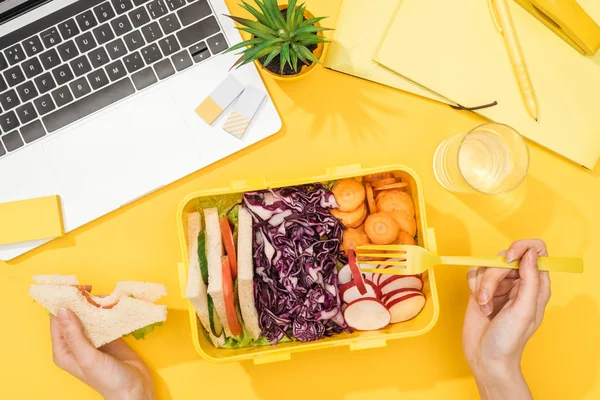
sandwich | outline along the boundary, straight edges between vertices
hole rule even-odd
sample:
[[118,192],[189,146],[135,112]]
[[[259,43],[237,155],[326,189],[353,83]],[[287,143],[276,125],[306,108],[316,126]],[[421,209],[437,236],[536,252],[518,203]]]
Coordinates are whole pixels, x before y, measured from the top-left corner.
[[[251,215],[241,206],[237,205],[228,210],[220,210],[227,214],[220,214],[219,208],[213,207],[206,208],[201,211],[187,214],[188,226],[188,243],[189,263],[186,296],[193,305],[206,336],[216,347],[237,347],[260,341],[261,335],[257,312],[254,301],[254,269],[252,247],[253,232]],[[237,236],[237,249],[235,238]]]
[[140,339],[166,321],[168,307],[154,304],[158,300],[167,294],[165,286],[160,284],[128,281],[118,283],[113,292],[106,296],[91,295],[92,285],[80,285],[76,276],[44,275],[33,277],[35,284],[30,285],[29,294],[33,299],[47,309],[55,317],[59,309],[64,308],[69,310],[78,316],[84,329],[84,334],[96,348],[100,347],[128,334],[132,334],[136,339]]

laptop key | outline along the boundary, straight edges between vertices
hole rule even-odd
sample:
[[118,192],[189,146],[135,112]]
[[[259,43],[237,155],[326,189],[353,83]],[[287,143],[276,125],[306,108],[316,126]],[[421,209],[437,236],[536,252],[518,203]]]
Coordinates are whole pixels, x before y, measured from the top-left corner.
[[80,33],[80,31],[74,19],[72,18],[63,22],[58,25],[58,28],[64,40],[67,40],[74,37]]
[[132,75],[132,79],[135,86],[137,90],[142,90],[152,85],[158,81],[156,77],[152,68],[148,67]]
[[141,52],[142,55],[146,64],[150,65],[155,62],[159,61],[162,57],[161,51],[160,50],[158,44],[155,43],[142,49]]
[[16,150],[24,145],[23,141],[17,131],[14,131],[2,136],[1,138],[8,152],[11,152]]
[[97,47],[97,45],[92,33],[88,32],[87,32],[75,38],[75,41],[81,53],[84,53],[88,51]]
[[159,79],[162,80],[166,78],[175,74],[175,70],[170,60],[169,59],[165,59],[155,64],[154,67],[156,73]]
[[4,57],[3,53],[0,52],[0,71],[6,69],[8,66],[8,64],[5,57]]
[[4,72],[4,76],[9,86],[13,87],[21,83],[25,80],[25,77],[22,71],[20,66],[16,66],[9,69]]
[[135,89],[130,79],[126,78],[105,87],[84,98],[72,103],[57,111],[44,117],[43,122],[49,133],[53,132],[125,98],[135,93]]
[[106,22],[115,16],[115,13],[112,7],[108,1],[105,2],[97,6],[93,9],[97,19],[100,23]]
[[40,93],[41,94],[45,93],[55,88],[56,87],[56,83],[54,81],[50,72],[47,72],[34,79],[34,81]]
[[87,80],[84,76],[70,83],[69,86],[71,90],[76,98],[79,98],[91,92],[91,89]]
[[206,0],[199,0],[178,11],[177,14],[179,17],[183,26],[187,26],[208,16],[211,14],[211,8]]
[[93,89],[96,90],[109,84],[109,80],[106,74],[103,69],[99,69],[92,72],[87,76],[90,83]]
[[220,53],[228,48],[228,45],[223,34],[218,34],[207,39],[208,46],[209,46],[212,53],[216,55],[216,54]]
[[42,121],[37,120],[37,121],[25,126],[20,129],[21,134],[26,143],[30,143],[46,135],[46,132],[41,122]]
[[105,70],[112,82],[116,81],[126,76],[127,74],[125,67],[122,61],[118,60],[114,62],[105,67]]
[[26,54],[30,57],[32,57],[37,54],[44,50],[44,48],[40,39],[38,36],[34,36],[22,42],[22,44]]
[[181,28],[181,25],[175,14],[171,14],[164,17],[159,20],[160,25],[163,31],[166,35],[170,34],[176,31]]
[[54,100],[57,107],[61,107],[70,102],[74,100],[72,93],[66,85],[58,88],[52,92],[52,96]]
[[58,46],[58,51],[64,63],[78,56],[79,52],[73,40],[70,40]]
[[8,87],[8,84],[7,86],[6,82],[2,76],[1,74],[0,76],[0,92],[1,92],[5,91]]
[[44,70],[37,57],[36,57],[28,59],[24,63],[23,61],[22,67],[27,78],[32,78],[43,72]]
[[182,47],[187,47],[219,32],[220,28],[215,17],[212,16],[187,27],[177,33],[177,36]]
[[40,55],[40,59],[45,69],[48,70],[53,68],[57,66],[61,63],[59,56],[56,50],[56,49],[53,48],[45,52]]
[[19,127],[20,124],[14,111],[9,111],[9,112],[1,116],[0,117],[0,125],[3,131],[5,132],[9,132]]
[[42,116],[52,111],[56,108],[50,94],[47,94],[34,100],[34,104],[37,110],[39,115]]
[[10,64],[10,65],[14,65],[24,60],[25,58],[25,54],[21,45],[21,44],[18,43],[4,50],[4,53]]
[[133,0],[134,6],[139,6],[151,0]]
[[119,58],[123,56],[127,53],[127,48],[126,50],[125,44],[121,38],[119,38],[106,45],[106,48],[111,59],[114,60]]
[[91,9],[77,16],[76,19],[80,29],[82,32],[90,29],[94,27],[98,24]]
[[128,34],[124,37],[125,44],[126,44],[129,51],[131,52],[138,49],[143,46],[145,42],[140,32],[136,30]]
[[164,55],[169,56],[175,53],[181,49],[174,35],[171,35],[167,37],[163,39],[162,39],[158,42]]
[[98,44],[102,45],[106,43],[115,38],[115,35],[111,29],[109,24],[107,23],[95,28],[93,32]]
[[201,42],[193,46],[189,49],[191,55],[195,63],[198,63],[207,59],[210,58],[211,54],[205,42]]
[[124,59],[124,63],[129,73],[132,73],[137,71],[144,67],[144,63],[141,56],[139,52],[135,52],[126,56]]
[[101,47],[94,50],[88,54],[88,56],[90,60],[92,65],[95,69],[100,67],[106,64],[110,61],[109,57],[106,51],[103,47]]
[[14,89],[10,89],[10,90],[1,94],[0,95],[0,103],[2,107],[5,111],[9,110],[19,105],[20,101]]
[[43,31],[40,35],[44,44],[46,48],[50,48],[60,43],[62,40],[58,31],[55,27],[50,28],[50,29]]
[[186,4],[185,0],[166,0],[166,3],[170,10],[173,11],[186,5]]
[[175,67],[177,71],[181,71],[193,65],[193,62],[187,50],[184,50],[172,56],[171,58]]
[[149,22],[150,22],[150,17],[147,12],[145,7],[139,7],[129,13],[129,16],[133,24],[133,26],[137,28]]
[[1,140],[0,143],[0,157],[1,157],[6,154],[6,150],[4,149],[4,145],[3,147]]
[[126,14],[122,16],[117,18],[111,21],[111,25],[116,35],[119,36],[131,31],[133,28]]
[[29,101],[38,96],[38,92],[35,86],[33,81],[28,81],[17,87],[17,92],[22,102],[26,102]]
[[118,14],[122,14],[132,9],[133,7],[131,0],[112,0],[112,4]]
[[18,117],[21,123],[22,124],[26,124],[31,121],[37,118],[38,116],[36,111],[32,103],[31,102],[16,108],[15,110]]
[[146,42],[150,43],[162,37],[163,35],[157,22],[154,22],[148,25],[147,25],[142,28],[142,32],[146,41]]
[[57,84],[58,85],[62,85],[74,79],[74,76],[68,64],[63,64],[52,71],[55,80]]
[[153,19],[156,19],[161,17],[167,14],[168,10],[164,0],[154,0],[150,2],[146,5],[146,6],[150,15]]
[[71,61],[70,65],[76,77],[79,77],[85,74],[86,74],[92,70],[91,66],[86,56],[84,55],[76,59],[72,61]]

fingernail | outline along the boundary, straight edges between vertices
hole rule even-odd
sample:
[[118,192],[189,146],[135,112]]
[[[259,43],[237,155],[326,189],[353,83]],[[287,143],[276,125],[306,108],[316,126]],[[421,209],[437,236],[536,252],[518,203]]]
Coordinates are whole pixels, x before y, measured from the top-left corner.
[[70,317],[70,316],[67,310],[63,308],[60,308],[57,313],[57,316],[59,321],[62,325],[66,325],[69,323]]
[[493,309],[491,302],[481,306],[481,309],[483,313],[485,316],[489,316],[492,313]]
[[480,305],[484,305],[488,303],[489,301],[489,295],[487,291],[486,290],[482,290],[479,295],[478,297],[478,301]]
[[505,256],[506,262],[513,262],[515,258],[515,251],[513,250],[509,250]]
[[533,249],[528,252],[528,258],[530,262],[534,263],[536,260],[536,254]]

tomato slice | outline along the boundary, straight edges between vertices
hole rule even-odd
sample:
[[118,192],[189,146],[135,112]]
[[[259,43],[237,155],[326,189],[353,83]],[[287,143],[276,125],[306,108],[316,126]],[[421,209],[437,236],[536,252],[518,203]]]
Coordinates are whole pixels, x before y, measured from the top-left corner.
[[226,313],[227,321],[231,330],[232,335],[236,336],[243,334],[243,329],[238,319],[235,304],[235,299],[233,282],[231,272],[230,262],[228,257],[223,257],[222,262],[222,282]]
[[103,306],[94,301],[90,294],[88,290],[88,286],[89,287],[91,291],[91,286],[87,285],[78,285],[77,288],[90,304],[98,308],[109,309],[111,309],[115,307],[118,303],[118,301],[112,304],[105,305]]
[[226,253],[229,259],[229,264],[230,264],[232,280],[235,281],[237,278],[237,274],[238,270],[237,265],[236,251],[230,224],[227,217],[223,217],[220,221],[220,225],[222,236],[223,241]]
[[367,291],[363,277],[357,263],[355,249],[348,249],[348,264],[351,270],[353,278],[354,283],[356,286],[360,294],[363,295],[367,293]]

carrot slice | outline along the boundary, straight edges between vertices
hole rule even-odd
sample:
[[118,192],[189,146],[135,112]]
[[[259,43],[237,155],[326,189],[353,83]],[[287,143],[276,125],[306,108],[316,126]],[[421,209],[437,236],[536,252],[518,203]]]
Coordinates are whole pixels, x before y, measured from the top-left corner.
[[379,173],[367,175],[363,177],[363,182],[368,183],[379,180],[391,178],[394,178],[394,174],[390,172],[386,172],[384,173]]
[[363,231],[359,229],[353,229],[351,228],[346,230],[343,234],[343,240],[341,245],[341,249],[345,252],[351,249],[356,249],[357,246],[365,245],[370,243],[368,235]]
[[409,235],[407,232],[401,231],[399,235],[398,239],[396,243],[402,245],[416,245],[416,243],[414,239],[414,236]]
[[336,218],[341,220],[345,227],[350,228],[356,228],[360,226],[364,221],[367,215],[367,210],[366,206],[363,202],[357,209],[350,212],[342,212],[338,210],[334,209],[330,210],[332,215]]
[[384,190],[399,189],[404,188],[408,186],[408,184],[404,182],[397,182],[395,183],[379,187],[378,186],[376,190],[382,191]]
[[403,211],[412,216],[416,215],[415,214],[415,210],[414,203],[410,195],[406,193],[399,190],[393,189],[395,190],[384,191],[379,194],[376,201],[377,207],[379,211],[389,211],[396,210]]
[[377,212],[377,207],[374,199],[374,195],[373,190],[371,184],[368,183],[365,185],[366,189],[366,196],[369,207],[369,212],[372,214]]
[[365,189],[363,185],[354,179],[342,179],[333,187],[332,191],[339,206],[339,211],[344,212],[348,212],[358,209],[365,199]]
[[222,280],[224,300],[225,302],[226,316],[232,335],[236,336],[243,334],[243,329],[238,319],[235,304],[235,299],[233,287],[233,281],[232,279],[230,262],[228,257],[222,257]]
[[400,229],[396,221],[388,214],[384,212],[377,212],[379,213],[372,214],[367,217],[365,224],[365,231],[373,243],[382,245],[394,243],[398,237]]
[[230,225],[227,217],[223,217],[220,221],[220,225],[223,242],[227,256],[229,259],[231,270],[232,279],[234,282],[237,278],[238,270],[237,265],[236,250]]
[[376,190],[379,190],[379,188],[385,186],[397,183],[397,180],[394,178],[387,178],[389,179],[384,179],[371,182],[370,183],[372,187]]
[[410,236],[414,237],[416,233],[416,222],[415,217],[410,215],[403,211],[397,210],[387,211],[387,212],[396,222],[400,228],[400,230],[405,232],[409,234]]

